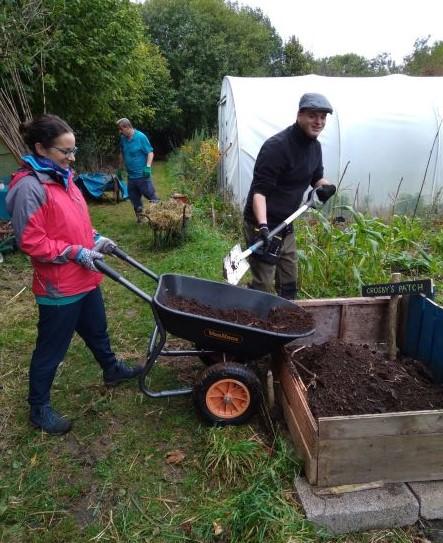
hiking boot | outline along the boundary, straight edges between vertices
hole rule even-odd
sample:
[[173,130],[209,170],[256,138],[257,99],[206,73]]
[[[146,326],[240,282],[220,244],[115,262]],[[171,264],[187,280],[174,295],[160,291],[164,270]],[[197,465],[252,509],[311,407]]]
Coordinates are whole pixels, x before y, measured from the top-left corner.
[[143,208],[141,207],[136,209],[135,210],[136,220],[138,224],[139,224],[143,222],[143,216],[144,218],[143,212]]
[[143,367],[141,366],[136,366],[132,367],[127,365],[122,361],[117,361],[112,367],[108,369],[103,371],[103,376],[104,382],[106,386],[115,386],[122,382],[138,377],[142,373]]
[[32,405],[30,413],[30,422],[34,428],[39,428],[51,435],[62,435],[70,431],[72,426],[72,422],[54,410],[52,408],[49,404],[44,405]]

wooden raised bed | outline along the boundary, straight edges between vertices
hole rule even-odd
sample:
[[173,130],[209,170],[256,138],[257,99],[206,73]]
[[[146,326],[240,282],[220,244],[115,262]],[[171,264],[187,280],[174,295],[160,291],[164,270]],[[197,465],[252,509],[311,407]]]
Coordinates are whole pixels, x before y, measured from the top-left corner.
[[[286,351],[282,348],[278,362],[280,397],[286,422],[297,451],[304,458],[305,474],[311,485],[325,486],[377,482],[398,482],[436,480],[443,479],[443,410],[418,411],[382,414],[326,417],[314,418],[307,402],[307,391],[302,381],[290,372]],[[320,300],[305,300],[296,302],[310,311],[315,316],[317,331],[312,337],[297,341],[302,344],[321,343],[337,337],[344,341],[358,343],[383,344],[386,340],[389,298],[341,298]]]

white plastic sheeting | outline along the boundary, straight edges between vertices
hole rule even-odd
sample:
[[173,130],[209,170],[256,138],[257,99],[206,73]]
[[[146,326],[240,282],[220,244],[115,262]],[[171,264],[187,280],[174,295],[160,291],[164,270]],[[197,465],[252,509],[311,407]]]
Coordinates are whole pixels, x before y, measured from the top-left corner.
[[417,196],[425,179],[421,198],[428,203],[436,198],[443,186],[443,146],[440,127],[443,116],[443,77],[413,77],[400,75],[366,78],[343,78],[309,75],[297,77],[275,78],[243,78],[226,76],[223,81],[219,106],[219,143],[222,156],[219,173],[221,186],[231,192],[236,202],[243,207],[251,183],[255,160],[262,144],[267,138],[295,122],[300,96],[306,92],[323,93],[333,105],[334,113],[328,116],[327,124],[319,139],[322,143],[325,177],[337,185],[342,177],[340,192],[347,195],[347,200],[361,208],[370,206],[380,208],[391,206],[397,193]]

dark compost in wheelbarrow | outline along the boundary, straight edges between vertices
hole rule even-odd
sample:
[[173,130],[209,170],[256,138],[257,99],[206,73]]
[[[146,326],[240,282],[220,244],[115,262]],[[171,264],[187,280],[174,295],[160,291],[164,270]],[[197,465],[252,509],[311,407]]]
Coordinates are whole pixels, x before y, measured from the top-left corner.
[[[229,284],[175,274],[163,274],[160,278],[158,287],[154,297],[153,309],[158,316],[158,321],[167,332],[181,338],[190,340],[201,349],[207,349],[252,359],[268,354],[297,338],[311,335],[315,331],[314,322],[310,320],[311,327],[307,321],[303,330],[266,329],[257,326],[261,319],[260,325],[269,320],[271,311],[275,310],[278,316],[281,311],[290,310],[302,313],[305,309],[297,307],[291,302],[275,295],[235,286]],[[175,298],[186,298],[186,311],[171,307],[170,303]],[[235,322],[235,312],[249,313],[246,324]],[[189,300],[194,300],[197,304],[189,310]],[[222,318],[215,317],[223,314]],[[252,326],[253,321],[256,325]]]
[[239,308],[222,309],[204,304],[193,298],[189,298],[182,296],[167,295],[166,300],[166,304],[171,308],[184,312],[229,322],[271,331],[289,333],[302,333],[311,330],[314,326],[314,321],[312,316],[307,312],[294,304],[292,307],[271,307],[266,319],[260,318],[250,311]]

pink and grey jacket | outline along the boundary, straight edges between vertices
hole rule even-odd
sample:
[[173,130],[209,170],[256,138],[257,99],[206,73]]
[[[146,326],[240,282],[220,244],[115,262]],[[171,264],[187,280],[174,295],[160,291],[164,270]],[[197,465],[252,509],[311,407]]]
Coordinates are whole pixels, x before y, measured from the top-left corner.
[[71,174],[65,187],[62,179],[53,178],[47,174],[26,167],[17,171],[12,177],[6,199],[7,209],[12,218],[12,223],[18,246],[23,252],[30,256],[34,272],[32,289],[35,295],[56,298],[75,295],[91,291],[99,285],[103,278],[102,274],[87,269],[78,264],[75,259],[82,247],[90,249],[94,246],[94,233],[86,203]]

